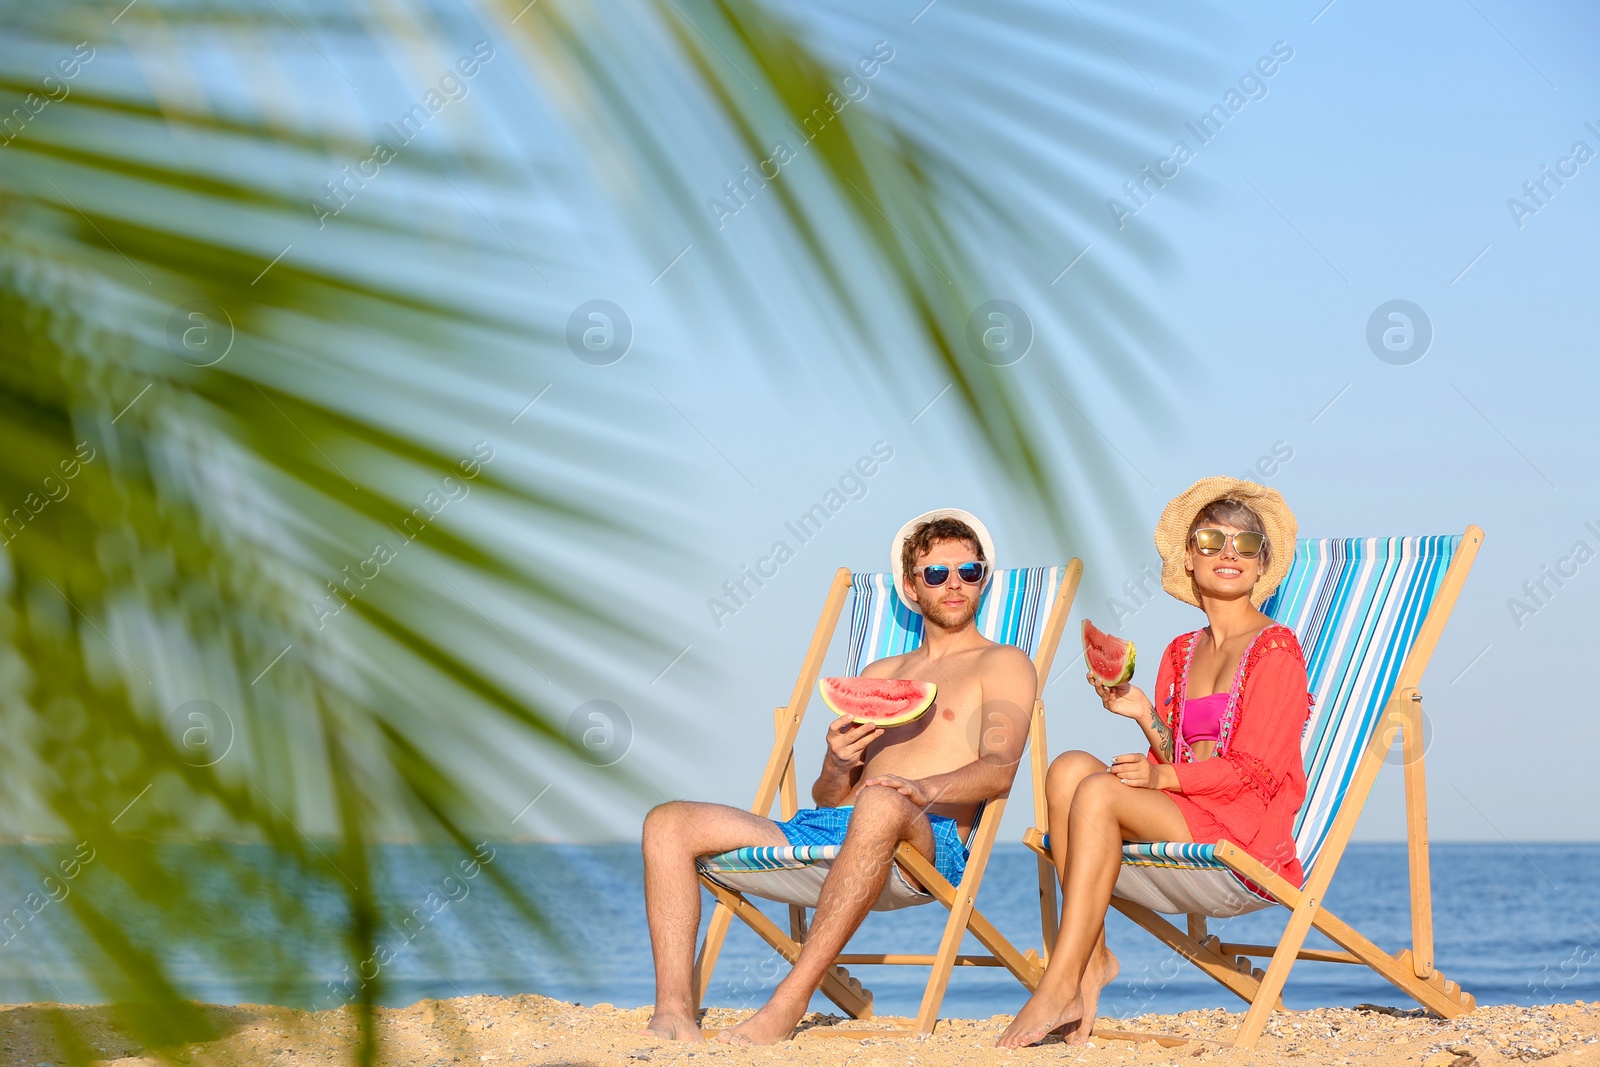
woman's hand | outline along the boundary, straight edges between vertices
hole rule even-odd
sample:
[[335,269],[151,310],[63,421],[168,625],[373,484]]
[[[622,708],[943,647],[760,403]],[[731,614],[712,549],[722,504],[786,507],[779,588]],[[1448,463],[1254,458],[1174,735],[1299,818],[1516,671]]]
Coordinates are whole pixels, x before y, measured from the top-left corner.
[[1135,787],[1157,789],[1176,789],[1175,773],[1170,764],[1153,764],[1145,756],[1137,754],[1126,754],[1115,757],[1109,769],[1110,773],[1116,774],[1124,784]]
[[1105,708],[1115,714],[1132,719],[1141,724],[1151,722],[1155,708],[1142,690],[1127,683],[1112,687],[1102,685],[1090,671],[1086,676]]
[[1151,789],[1153,766],[1146,757],[1136,754],[1126,754],[1114,757],[1109,771],[1114,774],[1126,785]]
[[1170,763],[1174,754],[1174,744],[1170,728],[1157,714],[1152,703],[1142,690],[1127,683],[1114,687],[1103,685],[1091,670],[1086,676],[1106,709],[1117,715],[1129,718],[1137,723],[1150,741],[1153,750]]

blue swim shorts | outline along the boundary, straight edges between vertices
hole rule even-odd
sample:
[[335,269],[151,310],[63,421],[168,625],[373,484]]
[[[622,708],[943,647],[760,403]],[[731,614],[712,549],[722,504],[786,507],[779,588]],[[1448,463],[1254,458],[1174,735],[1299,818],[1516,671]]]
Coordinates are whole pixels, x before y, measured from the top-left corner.
[[[837,845],[843,843],[853,806],[802,809],[791,819],[777,824],[791,845]],[[927,812],[935,842],[934,866],[954,886],[960,884],[969,855],[968,850],[961,838],[957,822],[949,817]]]

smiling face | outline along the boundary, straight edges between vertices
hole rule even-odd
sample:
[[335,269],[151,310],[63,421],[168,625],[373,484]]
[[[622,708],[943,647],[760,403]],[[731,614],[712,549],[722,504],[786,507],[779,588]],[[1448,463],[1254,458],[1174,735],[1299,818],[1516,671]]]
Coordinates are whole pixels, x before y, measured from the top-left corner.
[[[1192,575],[1196,591],[1202,599],[1229,600],[1248,598],[1261,573],[1265,555],[1248,560],[1239,556],[1230,537],[1220,553],[1208,556],[1198,552],[1191,532],[1185,566]],[[1207,527],[1221,530],[1230,535],[1242,532],[1244,528],[1220,521],[1204,522]]]
[[[926,551],[919,553],[914,562],[911,576],[905,583],[928,622],[948,630],[959,629],[972,621],[976,613],[982,586],[963,583],[956,571],[957,564],[981,559],[981,552],[975,544],[964,539],[948,539],[933,542]],[[945,583],[936,587],[927,586],[922,577],[922,567],[941,564],[950,567],[950,575]]]

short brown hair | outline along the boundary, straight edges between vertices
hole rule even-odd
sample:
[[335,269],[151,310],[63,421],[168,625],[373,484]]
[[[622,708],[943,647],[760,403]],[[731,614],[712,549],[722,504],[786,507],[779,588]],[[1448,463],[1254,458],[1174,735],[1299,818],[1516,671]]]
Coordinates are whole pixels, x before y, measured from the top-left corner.
[[981,542],[970,526],[957,518],[943,517],[919,524],[904,541],[901,554],[902,576],[909,581],[917,558],[929,550],[937,541],[958,540],[968,542],[973,549],[977,560],[987,563]]
[[1241,530],[1263,534],[1263,548],[1258,558],[1260,571],[1263,575],[1271,564],[1273,546],[1262,521],[1256,511],[1241,501],[1229,497],[1213,501],[1201,508],[1190,525],[1188,537],[1192,539],[1194,532],[1201,527],[1219,523],[1235,527]]

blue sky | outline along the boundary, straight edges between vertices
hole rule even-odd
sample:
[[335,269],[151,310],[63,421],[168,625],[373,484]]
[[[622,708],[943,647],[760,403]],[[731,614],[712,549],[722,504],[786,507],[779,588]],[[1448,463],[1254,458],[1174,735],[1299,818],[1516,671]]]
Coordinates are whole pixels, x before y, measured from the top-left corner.
[[[1520,220],[1506,206],[1580,142],[1600,154],[1600,81],[1590,55],[1600,15],[1576,3],[1534,9],[1481,1],[1393,6],[1361,1],[1235,6],[1195,29],[1205,58],[1199,70],[1165,78],[1151,22],[1130,23],[1112,9],[1084,7],[1099,32],[1096,61],[1197,117],[1281,42],[1293,51],[1251,101],[1119,232],[1107,212],[1082,261],[1114,263],[1186,351],[1165,386],[1177,413],[1166,418],[1158,398],[1129,397],[1054,326],[1049,276],[1019,280],[1016,292],[994,294],[1037,310],[1035,350],[1006,372],[1024,377],[1050,362],[1081,369],[1087,416],[1108,443],[1138,515],[1115,518],[1099,501],[1073,498],[1093,520],[1084,544],[1059,545],[974,452],[932,380],[916,395],[864,396],[801,359],[773,368],[792,345],[829,344],[826,324],[767,346],[717,322],[717,310],[674,295],[703,268],[692,252],[673,268],[670,283],[647,285],[651,272],[611,242],[592,242],[582,284],[558,282],[552,305],[612,294],[635,314],[638,344],[622,363],[551,371],[558,385],[538,411],[546,432],[560,433],[566,419],[613,418],[621,432],[656,437],[681,478],[640,486],[682,528],[666,530],[661,579],[638,588],[669,619],[661,663],[597,666],[569,701],[609,698],[630,717],[635,739],[624,765],[648,783],[638,796],[587,770],[557,775],[535,815],[522,824],[538,836],[635,838],[645,808],[668,796],[748,804],[771,743],[771,709],[786,700],[834,568],[883,569],[890,535],[906,517],[935,506],[965,506],[986,517],[1004,564],[1059,562],[1078,554],[1087,565],[1069,634],[1085,612],[1100,622],[1108,595],[1155,563],[1150,531],[1164,503],[1197,477],[1242,473],[1273,450],[1290,455],[1264,480],[1295,508],[1303,536],[1460,532],[1469,522],[1486,529],[1485,546],[1421,689],[1434,732],[1428,759],[1431,830],[1437,840],[1596,839],[1600,824],[1585,766],[1564,754],[1592,751],[1600,735],[1580,686],[1598,629],[1600,555],[1576,569],[1541,605],[1522,590],[1580,543],[1600,554],[1600,478],[1593,411],[1600,156],[1577,167],[1536,212]],[[716,625],[706,604],[878,441],[894,451],[852,500],[734,616]],[[1045,691],[1052,752],[1083,747],[1103,757],[1140,747],[1131,726],[1107,715],[1071,671]],[[895,33],[896,58],[879,75],[880,106],[894,106],[892,78],[910,77],[960,26],[958,6],[941,2]],[[1423,310],[1432,344],[1404,366],[1380,360],[1367,341],[1368,320],[1382,303],[1405,299]],[[1138,683],[1149,684],[1158,650],[1177,632],[1200,624],[1200,615],[1162,596],[1121,627],[1145,652]],[[1399,774],[1382,777],[1357,834],[1366,839],[1398,839],[1403,829]],[[803,795],[821,758],[824,711],[814,708],[801,737],[799,763]],[[572,388],[601,372],[631,398],[624,411]],[[1164,241],[1166,252],[1132,269],[1123,241]],[[727,241],[764,241],[759,219],[733,219]],[[1187,131],[1150,137],[1141,157],[1155,162]],[[1027,803],[1013,804],[1003,836],[1014,840],[1029,820]],[[711,152],[707,174],[735,174],[744,160]],[[863,49],[828,23],[841,64]],[[1093,177],[1112,198],[1132,171]],[[579,570],[604,569],[601,555],[577,558]],[[1514,596],[1537,610],[1514,619]],[[1060,250],[1063,268],[1084,246]]]

